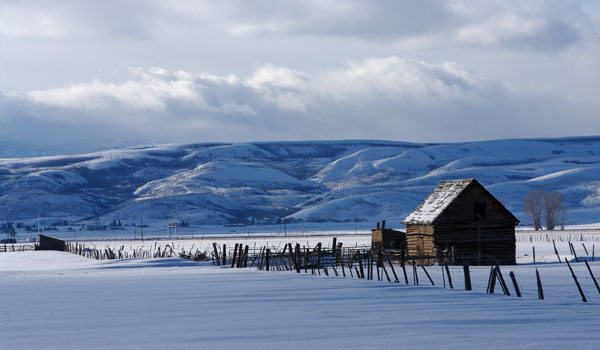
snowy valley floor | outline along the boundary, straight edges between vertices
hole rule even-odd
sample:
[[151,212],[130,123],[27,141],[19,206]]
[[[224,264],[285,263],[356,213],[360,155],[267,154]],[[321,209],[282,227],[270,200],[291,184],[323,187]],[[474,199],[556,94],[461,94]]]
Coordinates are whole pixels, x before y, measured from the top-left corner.
[[[263,272],[252,269],[229,269],[177,259],[149,259],[98,261],[63,252],[16,252],[0,254],[0,349],[180,349],[203,348],[239,349],[301,349],[326,348],[431,349],[439,348],[476,349],[559,349],[596,348],[600,342],[600,297],[583,262],[572,264],[590,302],[582,303],[566,265],[551,262],[553,256],[548,254],[548,262],[536,265],[541,274],[546,300],[537,300],[534,265],[527,263],[502,268],[507,283],[509,271],[514,271],[522,289],[523,298],[502,296],[498,286],[495,296],[485,294],[490,267],[471,267],[474,292],[463,291],[462,267],[452,267],[455,290],[443,289],[440,266],[428,268],[437,286],[431,287],[421,270],[419,286],[337,277],[314,276],[310,274],[287,272]],[[589,262],[597,278],[600,274],[600,262]],[[522,251],[530,249],[523,242]]]

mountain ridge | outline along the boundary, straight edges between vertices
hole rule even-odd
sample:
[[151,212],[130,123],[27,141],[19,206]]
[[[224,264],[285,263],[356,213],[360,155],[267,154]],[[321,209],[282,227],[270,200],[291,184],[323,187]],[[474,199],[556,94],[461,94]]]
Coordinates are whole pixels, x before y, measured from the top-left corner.
[[522,212],[522,199],[529,190],[541,188],[545,191],[557,191],[562,195],[569,210],[569,223],[600,222],[600,136],[538,139],[512,139],[451,143],[418,143],[378,140],[306,141],[167,144],[127,148],[71,155],[0,159],[0,213],[5,213],[7,220],[36,218],[38,212],[45,217],[74,217],[84,221],[137,220],[141,217],[160,220],[175,217],[197,224],[272,224],[283,220],[305,222],[373,221],[384,219],[396,225],[420,203],[440,181],[461,178],[476,178],[526,225],[529,220]]

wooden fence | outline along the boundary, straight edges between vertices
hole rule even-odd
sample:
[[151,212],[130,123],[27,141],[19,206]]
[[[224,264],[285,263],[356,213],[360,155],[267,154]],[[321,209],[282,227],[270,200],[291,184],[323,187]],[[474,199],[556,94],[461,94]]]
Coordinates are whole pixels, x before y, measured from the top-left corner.
[[0,245],[0,252],[14,252],[29,251],[33,251],[34,249],[34,244],[4,244]]

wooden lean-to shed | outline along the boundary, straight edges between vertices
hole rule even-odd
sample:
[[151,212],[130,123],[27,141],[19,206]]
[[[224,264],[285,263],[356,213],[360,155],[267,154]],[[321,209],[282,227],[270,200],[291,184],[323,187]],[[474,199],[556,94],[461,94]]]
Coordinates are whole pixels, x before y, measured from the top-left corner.
[[400,250],[405,249],[405,232],[400,231],[385,227],[385,220],[383,220],[381,227],[378,221],[377,228],[371,230],[372,232],[372,248],[377,249],[396,249]]
[[402,223],[406,225],[407,256],[447,256],[452,252],[454,264],[462,264],[465,260],[472,264],[490,265],[497,264],[516,264],[515,251],[516,247],[515,228],[519,221],[504,205],[493,196],[475,179],[466,179],[462,180],[443,181]]

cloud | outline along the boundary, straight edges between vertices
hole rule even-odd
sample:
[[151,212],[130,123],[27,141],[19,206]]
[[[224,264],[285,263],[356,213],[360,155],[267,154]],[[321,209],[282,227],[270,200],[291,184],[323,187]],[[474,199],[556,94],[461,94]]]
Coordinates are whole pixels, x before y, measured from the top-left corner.
[[5,1],[0,7],[0,35],[7,37],[66,37],[155,38],[168,33],[176,38],[191,32],[197,37],[208,31],[234,37],[292,37],[296,36],[350,38],[361,40],[403,41],[428,47],[459,45],[484,48],[493,47],[522,50],[550,51],[563,49],[587,37],[590,32],[598,29],[598,24],[584,10],[580,1],[568,1],[539,0],[533,1],[505,0],[453,0],[442,2],[433,0],[409,1],[381,1],[367,2],[359,0],[334,1],[320,0],[281,0],[276,2],[263,0],[201,1],[174,0],[168,1],[119,1],[117,11],[113,2],[83,1],[52,2],[35,0],[28,2]]
[[34,119],[47,127],[54,123],[79,135],[97,130],[120,137],[129,134],[149,138],[158,137],[171,141],[225,141],[294,139],[382,138],[416,141],[450,141],[508,137],[547,136],[600,132],[600,124],[585,107],[575,107],[562,97],[512,89],[501,82],[484,77],[455,63],[433,63],[394,56],[347,62],[338,67],[311,72],[306,72],[265,64],[246,77],[186,71],[170,72],[163,68],[131,69],[129,79],[119,83],[96,80],[62,87],[5,94],[0,97],[0,123],[4,126],[3,137],[14,140],[26,137],[21,123],[31,124]]
[[417,42],[419,46],[445,46],[458,45],[478,47],[501,47],[511,49],[525,49],[546,51],[563,49],[579,41],[597,26],[583,9],[580,1],[564,1],[540,0],[536,1],[500,0],[485,1],[475,0],[454,0],[443,2],[432,0],[412,1],[388,1],[366,2],[357,0],[339,1],[308,0],[302,1],[284,1],[275,3],[268,1],[191,2],[183,1],[172,1],[162,4],[167,13],[217,27],[233,36],[267,36],[304,35],[316,37],[324,36],[357,38],[363,40],[383,40]]

